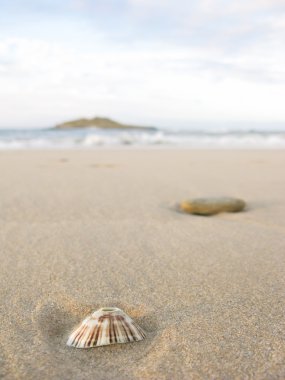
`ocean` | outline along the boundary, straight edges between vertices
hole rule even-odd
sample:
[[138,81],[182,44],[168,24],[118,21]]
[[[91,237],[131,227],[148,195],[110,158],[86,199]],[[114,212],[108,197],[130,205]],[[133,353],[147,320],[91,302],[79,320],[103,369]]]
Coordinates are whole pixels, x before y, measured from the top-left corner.
[[231,130],[227,131],[187,130],[166,130],[162,129],[152,130],[137,130],[101,129],[95,128],[62,130],[50,129],[32,129],[0,129],[0,150],[39,149],[92,149],[125,147],[132,148],[164,147],[169,148],[210,149],[285,149],[285,131],[269,131],[259,130],[235,131]]

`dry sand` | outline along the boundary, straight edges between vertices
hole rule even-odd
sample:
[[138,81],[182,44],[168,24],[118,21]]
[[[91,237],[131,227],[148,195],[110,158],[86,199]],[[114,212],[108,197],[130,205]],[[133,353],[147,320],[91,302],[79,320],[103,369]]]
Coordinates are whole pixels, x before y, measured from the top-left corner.
[[[0,375],[6,379],[278,379],[285,379],[284,298],[285,280],[285,151],[189,151],[167,150],[131,151],[0,152],[0,227],[1,253],[0,283],[1,291],[0,344]],[[123,309],[145,329],[147,337],[143,342],[84,350],[70,348],[65,345],[68,333],[88,312],[103,306],[117,306]],[[172,206],[187,197],[225,195],[242,197],[250,204],[247,212],[206,217],[177,213]]]

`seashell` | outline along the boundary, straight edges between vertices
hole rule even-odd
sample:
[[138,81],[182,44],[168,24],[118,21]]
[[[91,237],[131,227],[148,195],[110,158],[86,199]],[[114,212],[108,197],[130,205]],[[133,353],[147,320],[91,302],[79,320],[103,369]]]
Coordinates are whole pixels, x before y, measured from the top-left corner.
[[134,322],[131,318],[118,308],[112,307],[105,307],[96,311],[84,319],[82,323],[72,332],[68,339],[67,344],[68,346],[72,346],[78,348],[88,348],[119,343],[125,343],[143,340],[145,337],[144,331],[137,325]]

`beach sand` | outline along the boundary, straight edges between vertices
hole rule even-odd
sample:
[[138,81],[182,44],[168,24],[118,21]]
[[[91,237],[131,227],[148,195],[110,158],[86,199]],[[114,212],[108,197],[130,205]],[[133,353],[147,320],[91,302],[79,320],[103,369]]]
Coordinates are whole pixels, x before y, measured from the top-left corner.
[[[162,150],[38,151],[0,152],[0,227],[1,255],[0,278],[1,306],[0,329],[0,378],[9,379],[285,379],[285,329],[284,320],[285,296],[285,151],[196,151]],[[89,312],[103,306],[122,307],[145,331],[148,337],[142,342],[83,350],[67,347],[66,342],[69,333]],[[183,214],[175,210],[175,203],[188,198],[219,195],[236,196],[248,201],[247,212],[206,217]]]

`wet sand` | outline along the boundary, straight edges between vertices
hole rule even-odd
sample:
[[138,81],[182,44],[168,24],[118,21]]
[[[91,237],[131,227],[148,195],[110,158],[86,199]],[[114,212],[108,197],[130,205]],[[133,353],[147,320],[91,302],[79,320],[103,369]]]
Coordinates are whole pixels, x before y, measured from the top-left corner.
[[[0,152],[0,240],[1,244],[0,289],[1,294],[0,341],[0,377],[7,379],[228,379],[285,379],[285,291],[285,151],[257,151],[101,150],[103,151]],[[89,312],[103,306],[118,306],[128,313],[146,331],[147,337],[143,342],[84,350],[70,348],[65,345],[69,332]],[[248,201],[247,212],[206,217],[188,215],[176,212],[175,203],[188,198],[221,195],[235,196]]]

